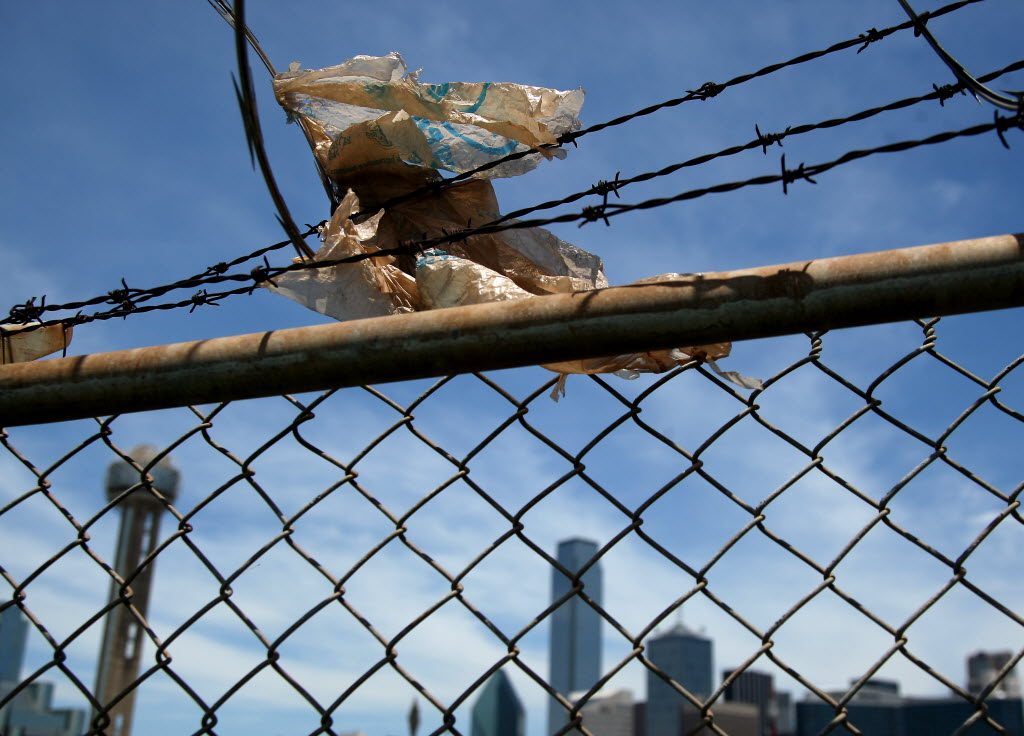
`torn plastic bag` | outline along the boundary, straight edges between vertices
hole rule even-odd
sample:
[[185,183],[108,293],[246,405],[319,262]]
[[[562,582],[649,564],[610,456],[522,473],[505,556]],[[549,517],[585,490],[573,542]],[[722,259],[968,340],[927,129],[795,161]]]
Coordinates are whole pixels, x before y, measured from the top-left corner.
[[[543,365],[543,367],[560,374],[559,380],[550,395],[556,401],[565,394],[565,386],[568,374],[596,374],[613,373],[623,378],[634,379],[643,373],[662,373],[695,360],[703,361],[718,375],[736,385],[748,389],[759,389],[763,386],[760,380],[732,371],[723,371],[717,364],[716,360],[730,356],[731,342],[722,342],[703,345],[682,347],[632,354],[567,361]],[[687,278],[690,274],[668,273],[637,280],[633,284],[647,284],[671,282]]]
[[[528,298],[532,295],[517,287],[513,281],[478,264],[435,250],[426,252],[417,262],[416,282],[424,308],[431,309]],[[623,378],[634,379],[643,373],[662,373],[695,360],[705,362],[719,376],[743,388],[760,389],[761,381],[733,371],[723,371],[715,361],[730,356],[731,342],[720,342],[711,344],[543,364],[544,368],[559,374],[559,379],[550,396],[557,401],[564,394],[568,374],[598,374],[613,373]],[[634,283],[654,283],[678,280],[682,275],[673,273],[640,280]]]
[[73,336],[73,327],[60,324],[47,325],[40,327],[38,322],[30,322],[22,325],[7,325],[0,327],[0,364],[5,364],[32,361],[58,351],[65,351]]
[[640,353],[559,362],[542,365],[547,369],[564,374],[591,374],[614,373],[624,378],[633,379],[644,373],[662,373],[694,359],[711,361],[726,357],[731,353],[731,343],[725,342],[706,345],[651,351]]
[[725,342],[609,357],[567,361],[542,365],[547,369],[559,374],[558,381],[549,396],[556,401],[565,395],[567,377],[571,374],[594,374],[613,373],[619,377],[631,380],[637,378],[643,373],[662,373],[695,360],[705,363],[719,376],[740,387],[747,389],[762,389],[762,383],[759,379],[747,376],[735,371],[724,371],[717,365],[717,360],[728,356],[731,352],[731,343]]
[[[441,168],[461,174],[508,155],[556,142],[563,133],[578,129],[583,90],[561,91],[508,83],[467,83],[421,84],[396,52],[383,57],[358,56],[334,67],[309,71],[291,70],[274,78],[274,90],[280,105],[304,125],[313,142],[315,155],[339,192],[348,192],[321,235],[325,241],[315,261],[391,248],[400,243],[455,233],[500,219],[500,211],[489,178],[518,175],[534,168],[544,157],[564,157],[564,151],[554,148],[500,164],[456,184],[439,188]],[[470,236],[445,245],[445,253],[372,258],[356,264],[289,273],[266,285],[312,309],[340,320],[607,287],[601,259],[537,227]],[[632,378],[643,372],[662,372],[697,358],[705,361],[729,381],[751,388],[759,381],[719,370],[714,361],[729,354],[729,343],[551,364],[546,367],[561,374],[554,397],[563,392],[568,373],[613,373]],[[664,274],[637,283],[674,280],[679,274]]]
[[[382,57],[360,56],[329,69],[287,72],[274,79],[275,94],[287,111],[302,120],[314,143],[314,152],[339,191],[354,191],[357,204],[343,204],[323,233],[324,243],[314,260],[393,247],[398,243],[433,237],[496,220],[501,217],[491,183],[475,178],[380,209],[381,205],[441,180],[435,167],[460,172],[514,152],[555,141],[560,134],[579,127],[577,115],[583,100],[583,90],[562,91],[505,83],[449,83],[427,86],[408,74],[402,57],[395,53]],[[469,237],[445,248],[453,256],[471,261],[508,278],[529,294],[563,293],[607,286],[601,259],[537,227]],[[277,278],[279,292],[314,310],[343,320],[419,309],[416,297],[407,288],[417,269],[414,255],[392,259],[374,259],[357,268],[335,267],[318,274]],[[486,176],[510,176],[531,169],[543,156],[534,154],[487,171]],[[345,219],[357,213],[356,221],[371,226],[354,238],[343,235]],[[379,211],[367,220],[366,213]]]
[[[339,320],[355,319],[414,311],[422,307],[414,278],[397,267],[394,257],[382,256],[351,263],[313,269],[305,269],[287,272],[263,284],[267,288],[291,299],[312,310]],[[359,209],[359,199],[349,190],[321,234],[324,243],[314,256],[314,260],[334,260],[378,250],[374,243],[382,211],[356,225],[350,216]]]
[[476,263],[435,250],[426,251],[417,261],[416,282],[424,308],[430,309],[522,299],[533,295],[520,288],[509,278]]
[[[580,127],[578,116],[585,95],[582,89],[564,91],[510,83],[464,83],[422,84],[417,72],[408,75],[405,61],[396,51],[382,57],[359,55],[340,64],[320,70],[294,70],[275,76],[274,88],[277,99],[286,110],[310,124],[316,155],[329,176],[340,183],[367,169],[376,169],[389,164],[405,164],[431,171],[443,169],[461,174],[514,152],[523,153],[539,145],[555,143],[560,134]],[[487,177],[517,176],[535,167],[544,156],[536,153],[499,165],[480,175]],[[564,151],[554,149],[547,155],[564,156]]]

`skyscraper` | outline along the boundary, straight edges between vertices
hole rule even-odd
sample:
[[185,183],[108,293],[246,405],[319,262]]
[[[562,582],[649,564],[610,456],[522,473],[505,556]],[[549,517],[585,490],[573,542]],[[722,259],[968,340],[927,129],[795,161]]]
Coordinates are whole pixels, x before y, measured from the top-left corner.
[[27,629],[28,623],[17,606],[11,606],[0,612],[0,682],[17,683],[20,679],[20,672],[24,657],[27,638]]
[[37,680],[27,684],[13,697],[8,696],[21,685],[21,670],[23,666],[28,632],[28,622],[17,606],[10,606],[0,614],[0,701],[8,699],[0,709],[0,734],[14,736],[24,735],[55,736],[77,736],[85,731],[85,712],[79,709],[53,707],[54,684]]
[[[579,596],[573,596],[557,608],[551,616],[549,647],[550,683],[555,690],[566,697],[573,692],[590,690],[601,676],[601,619],[597,612]],[[592,541],[576,538],[559,542],[556,559],[565,568],[575,575],[597,552],[597,544]],[[582,575],[583,593],[598,604],[602,603],[602,577],[599,563],[595,563]],[[568,722],[567,709],[552,698],[549,702],[548,734],[556,732]],[[552,574],[552,602],[566,595],[573,587],[572,580],[555,568]]]
[[509,679],[503,670],[498,670],[486,682],[472,710],[472,721],[471,736],[523,736],[525,731],[525,720],[524,709]]
[[[646,641],[646,654],[653,664],[698,698],[706,698],[712,691],[712,641],[679,623],[668,631]],[[646,736],[677,736],[681,731],[682,708],[688,701],[673,688],[653,672],[648,671],[647,680]]]
[[[166,508],[142,482],[139,472],[125,461],[118,460],[108,466],[106,492],[109,500],[113,500],[126,491],[132,489],[119,503],[121,517],[114,568],[122,579],[128,580],[132,593],[131,603],[141,617],[146,617],[152,583],[154,561],[139,571],[140,565],[156,546],[161,516]],[[100,704],[106,705],[131,685],[138,676],[143,644],[142,629],[127,605],[118,604],[107,613],[101,647],[95,694]],[[152,487],[172,503],[176,496],[180,474],[166,456],[151,469]],[[130,736],[136,690],[132,690],[107,712],[112,723],[107,732],[111,736]],[[139,446],[129,451],[130,455],[139,466],[147,467],[157,455],[156,449],[150,446]],[[112,579],[109,596],[111,602],[121,598],[121,586]]]

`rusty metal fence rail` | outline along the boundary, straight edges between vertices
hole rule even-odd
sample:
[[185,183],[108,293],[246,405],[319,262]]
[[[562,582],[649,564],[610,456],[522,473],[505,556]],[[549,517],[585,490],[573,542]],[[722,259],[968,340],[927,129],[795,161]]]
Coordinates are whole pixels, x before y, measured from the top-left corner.
[[[0,435],[1,615],[27,619],[26,667],[0,690],[0,709],[18,708],[54,682],[61,706],[78,705],[85,717],[62,713],[82,733],[182,733],[394,733],[402,730],[469,735],[472,707],[494,672],[506,672],[524,700],[530,733],[542,733],[549,704],[566,719],[558,733],[603,733],[591,706],[611,690],[663,682],[691,709],[689,732],[735,733],[723,712],[728,688],[748,671],[773,674],[776,690],[792,692],[810,729],[808,703],[825,704],[827,717],[812,732],[873,733],[856,709],[879,679],[898,680],[918,694],[943,695],[960,709],[953,732],[1017,732],[1004,707],[1024,648],[1024,604],[1017,584],[1023,541],[1021,446],[1024,435],[1024,372],[1018,310],[792,335],[737,344],[732,362],[763,377],[763,388],[749,392],[731,385],[698,361],[638,381],[575,376],[560,404],[548,399],[557,378],[536,367],[462,375],[294,394],[310,388],[291,368],[292,394],[185,406],[166,398],[160,383],[177,381],[169,365],[148,365],[145,351],[131,353],[147,387],[126,389],[109,370],[116,357],[71,359],[3,368],[5,429]],[[895,271],[841,281],[842,264],[807,264],[805,291],[761,289],[744,311],[727,309],[752,298],[740,273],[730,297],[696,288],[689,304],[626,306],[610,289],[608,311],[577,306],[568,330],[622,323],[617,345],[663,347],[673,336],[753,337],[779,334],[822,318],[807,305],[830,288],[843,295],[833,325],[881,322],[865,304],[893,305],[883,283],[899,275],[907,299],[949,314],[1021,303],[1019,237],[975,243],[977,260],[1003,247],[1000,263],[957,264],[960,286],[904,251]],[[570,694],[552,683],[547,637],[554,612],[572,599],[598,615],[603,661],[599,678]],[[652,653],[650,640],[681,624],[706,626],[727,676],[705,693]],[[82,420],[68,393],[96,386],[122,408],[152,391],[155,411]],[[523,302],[430,314],[455,335],[504,309],[515,331]],[[963,683],[958,664],[973,650],[1012,652],[981,687]],[[323,355],[297,339],[274,347],[265,335],[250,360],[288,351],[315,374]],[[576,535],[594,538],[596,553],[577,570],[557,559],[555,544]],[[374,363],[373,341],[392,339],[369,320],[357,339],[369,351],[367,381],[398,378]],[[556,335],[538,349],[559,358],[608,350],[600,340],[558,349]],[[758,327],[758,311],[786,299],[800,316]],[[151,517],[126,559],[127,514]],[[630,319],[661,320],[664,335],[631,337]],[[99,642],[120,632],[121,681]],[[686,333],[685,311],[725,325]],[[25,427],[35,405],[48,423]],[[977,335],[999,333],[1000,344],[978,344]],[[551,579],[565,580],[565,593],[550,596]],[[585,584],[600,568],[604,591]],[[406,710],[414,697],[420,706],[406,726]],[[933,270],[912,280],[915,262]],[[106,497],[98,490],[110,462]],[[443,368],[428,361],[420,376]],[[536,300],[558,308],[559,296]]]

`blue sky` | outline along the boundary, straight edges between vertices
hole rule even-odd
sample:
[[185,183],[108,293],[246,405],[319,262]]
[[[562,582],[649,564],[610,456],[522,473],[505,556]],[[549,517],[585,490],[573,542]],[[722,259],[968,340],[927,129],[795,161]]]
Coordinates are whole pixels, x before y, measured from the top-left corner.
[[[0,257],[4,261],[3,308],[42,294],[57,303],[107,292],[123,277],[134,287],[169,282],[282,237],[262,181],[250,167],[231,83],[233,40],[222,20],[201,0],[156,4],[38,4],[0,7],[6,115],[0,121],[5,159],[0,179]],[[897,2],[790,2],[765,10],[740,2],[555,7],[535,2],[497,8],[468,3],[379,5],[252,2],[249,21],[279,69],[294,59],[311,68],[397,49],[426,82],[494,80],[587,90],[581,119],[588,125],[903,18]],[[1020,231],[1021,137],[1011,130],[1009,152],[991,135],[841,167],[810,184],[747,190],[615,218],[613,226],[560,227],[555,234],[602,256],[613,285],[662,272],[719,270]],[[495,182],[505,211],[751,139],[755,127],[775,131],[925,92],[951,78],[922,40],[904,32],[856,54],[852,50],[597,134],[523,178]],[[782,150],[753,151],[622,191],[625,202],[776,171],[781,151],[789,163],[826,161],[844,152],[988,121],[992,110],[960,97],[785,141]],[[263,291],[196,311],[146,315],[83,326],[75,334],[73,354],[312,324],[325,319]],[[892,640],[836,598],[821,596],[776,635],[776,653],[825,689],[859,677]],[[906,616],[949,578],[941,567],[894,535],[875,530],[836,573],[844,589],[893,622]],[[398,648],[404,665],[441,699],[451,700],[502,655],[502,646],[462,609],[448,604]],[[762,537],[750,534],[714,568],[710,586],[753,623],[764,628],[816,582],[813,572]],[[999,510],[993,498],[945,466],[934,465],[899,493],[892,513],[910,529],[954,556]],[[959,589],[912,627],[910,649],[961,683],[963,655],[975,648],[1024,647],[1024,629]],[[811,474],[770,507],[768,526],[818,559],[827,560],[871,517],[865,505],[820,474]],[[304,626],[282,651],[286,668],[327,703],[382,653],[344,612],[333,609]],[[643,528],[692,565],[704,563],[750,516],[696,478],[652,506]],[[391,544],[348,587],[354,605],[391,636],[447,590],[443,579]],[[607,609],[633,631],[640,628],[692,583],[633,535],[604,558]],[[510,632],[544,609],[550,573],[542,560],[514,539],[467,578],[467,596]],[[467,488],[458,482],[410,520],[410,538],[450,569],[458,569],[508,527]],[[176,666],[211,701],[261,657],[255,638],[221,605],[172,648]],[[807,462],[757,424],[744,419],[704,456],[709,472],[742,498],[758,501]],[[303,561],[282,546],[239,580],[235,599],[271,637],[330,591]],[[878,496],[928,454],[928,449],[870,415],[842,434],[823,454],[837,473]],[[679,456],[627,422],[585,459],[590,476],[633,507],[684,468]],[[811,366],[775,382],[757,401],[764,417],[810,445],[840,423],[859,402]],[[515,424],[470,464],[472,479],[511,507],[521,504],[571,467]],[[924,355],[878,390],[892,413],[935,436],[982,391]],[[933,22],[931,28],[978,75],[1016,60],[1024,6],[1011,0],[990,0]],[[459,457],[515,409],[472,376],[446,385],[416,412],[415,426]],[[743,406],[697,373],[671,381],[644,404],[643,418],[690,451]],[[342,571],[389,531],[380,513],[347,488],[298,525],[297,539],[318,558]],[[360,464],[360,483],[400,513],[454,470],[403,428]],[[302,224],[328,215],[305,142],[276,106],[261,68],[254,66],[268,151],[294,216]],[[196,517],[194,537],[227,572],[275,534],[275,521],[246,486],[237,485]],[[64,636],[101,605],[107,590],[103,572],[77,550],[28,588],[27,604]],[[627,520],[575,479],[524,516],[528,536],[547,550],[571,534],[609,541]],[[985,406],[948,440],[949,451],[1006,493],[1022,480],[1020,424]],[[1019,311],[945,320],[939,327],[940,349],[981,376],[990,377],[1019,354]],[[624,410],[605,389],[578,377],[558,405],[543,396],[530,404],[529,421],[574,453]],[[312,713],[283,682],[265,673],[227,702],[217,733],[298,732],[315,728]],[[922,341],[919,327],[903,324],[834,333],[825,339],[824,361],[862,387]],[[0,564],[21,578],[73,536],[66,522],[37,496],[0,517]],[[351,390],[329,400],[307,431],[317,444],[346,460],[400,416],[369,393]],[[152,618],[167,633],[217,592],[211,578],[180,544],[160,557]],[[296,509],[338,474],[289,439],[255,462],[258,480],[285,509]],[[398,734],[413,690],[384,671],[361,688],[335,717],[339,728]],[[967,567],[983,587],[1015,610],[1022,609],[1015,559],[1024,551],[1021,526],[1012,520],[986,540]],[[231,405],[215,422],[211,435],[243,458],[295,415],[281,398]],[[199,726],[197,711],[169,679],[153,679],[141,688],[137,733],[187,734]],[[100,475],[112,454],[96,443],[53,475],[55,494],[81,519],[102,504]],[[179,508],[190,509],[236,470],[196,435],[173,452],[184,476]],[[751,656],[759,642],[700,596],[684,606],[683,619],[714,636],[717,670]],[[739,343],[724,366],[768,379],[808,352],[806,337]],[[117,419],[112,440],[124,449],[140,442],[170,443],[198,421],[185,409]],[[12,442],[42,467],[96,429],[85,421],[11,431]],[[938,694],[939,684],[902,659],[882,668],[914,694]],[[69,651],[71,665],[90,684],[99,634],[94,626]],[[496,374],[511,393],[524,397],[550,377],[538,368]],[[542,733],[541,691],[512,672],[528,710],[530,736]],[[4,455],[0,491],[5,502],[35,484]],[[523,661],[544,673],[547,629],[542,625],[523,640]],[[111,558],[115,520],[104,516],[92,532],[99,555]],[[643,694],[643,670],[633,662],[610,683]],[[1024,407],[1024,378],[1009,376],[1002,395],[1010,406]],[[411,401],[429,382],[381,387],[400,403]],[[625,655],[625,641],[606,627],[606,666]],[[608,384],[633,397],[654,379]],[[46,662],[45,643],[35,637],[28,665]],[[61,703],[78,703],[70,684],[56,676]],[[1024,89],[1019,73],[999,86]],[[440,723],[427,705],[424,729]],[[803,691],[784,676],[779,688]]]

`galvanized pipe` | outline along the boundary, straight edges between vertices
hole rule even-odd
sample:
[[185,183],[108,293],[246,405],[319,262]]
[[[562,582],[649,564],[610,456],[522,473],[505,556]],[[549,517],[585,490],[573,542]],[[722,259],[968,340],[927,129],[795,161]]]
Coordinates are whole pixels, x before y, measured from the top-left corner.
[[1017,234],[718,273],[696,274],[665,283],[638,285],[322,325],[19,364],[0,366],[0,426],[11,426],[451,374],[716,342],[1005,308],[1024,305],[1024,235]]

